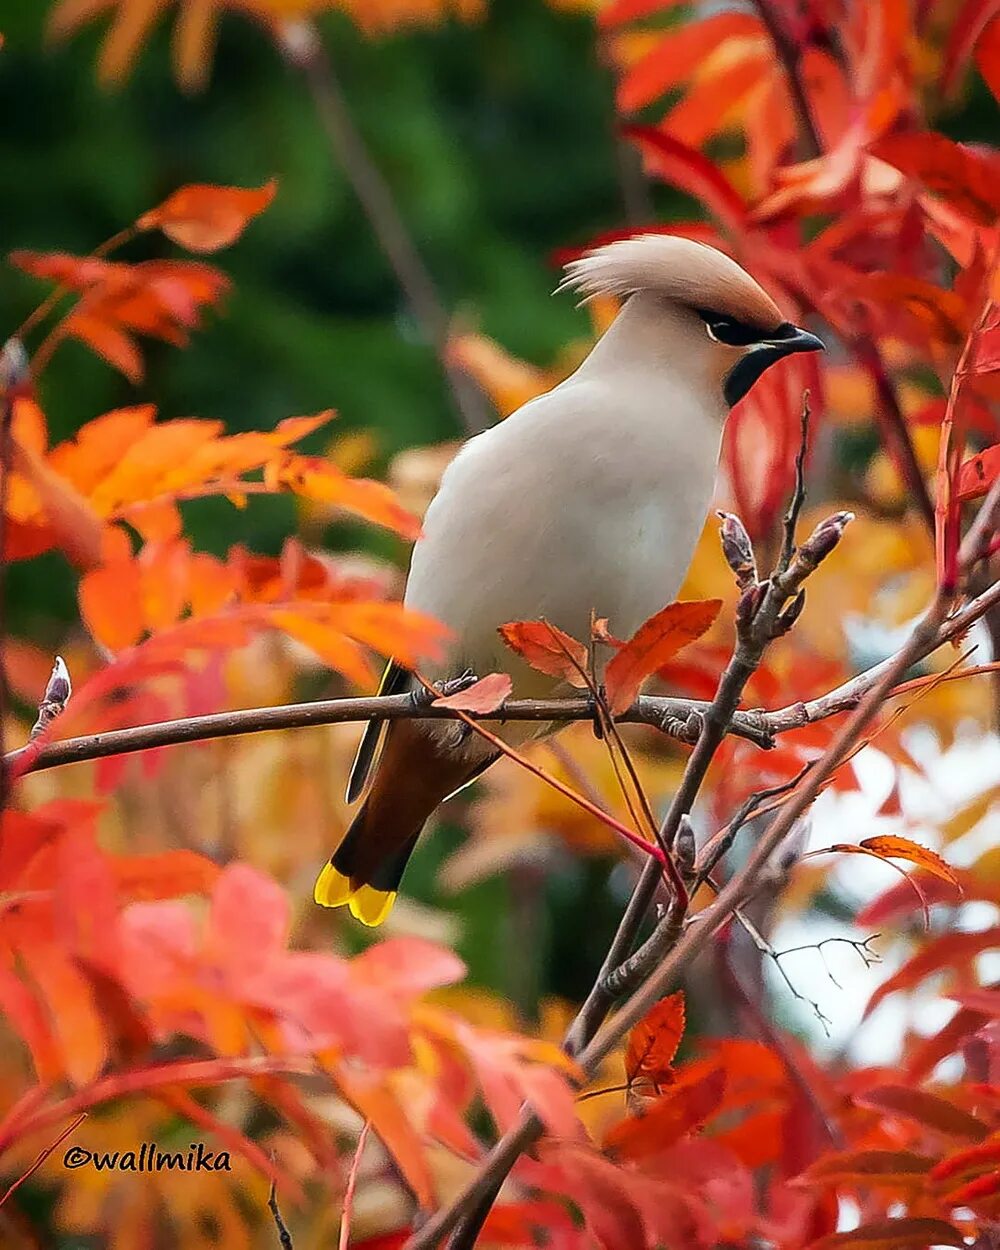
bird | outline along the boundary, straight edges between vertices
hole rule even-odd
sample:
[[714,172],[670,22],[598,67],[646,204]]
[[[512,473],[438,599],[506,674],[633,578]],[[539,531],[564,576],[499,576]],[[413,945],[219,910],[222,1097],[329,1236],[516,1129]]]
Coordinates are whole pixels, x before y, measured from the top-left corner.
[[[678,593],[712,502],[725,419],[768,367],[789,354],[823,350],[821,339],[787,320],[771,297],[734,259],[706,244],[667,234],[643,234],[600,245],[568,263],[556,292],[575,291],[583,301],[610,295],[621,301],[616,317],[571,376],[465,443],[444,473],[414,546],[403,603],[445,623],[453,637],[447,659],[426,677],[438,681],[466,671],[482,676],[498,670],[510,673],[515,698],[550,698],[569,691],[558,679],[532,669],[505,647],[497,628],[507,622],[543,619],[577,638],[589,638],[593,618],[605,618],[613,635],[626,638]],[[364,799],[340,844],[317,878],[314,897],[321,906],[346,906],[363,925],[378,926],[390,912],[408,860],[427,821],[439,804],[475,779],[499,757],[496,746],[460,722],[410,719],[368,724],[348,782],[348,802]],[[515,747],[556,727],[510,722],[495,731]],[[403,666],[390,661],[379,691],[388,695],[412,689],[415,679]]]

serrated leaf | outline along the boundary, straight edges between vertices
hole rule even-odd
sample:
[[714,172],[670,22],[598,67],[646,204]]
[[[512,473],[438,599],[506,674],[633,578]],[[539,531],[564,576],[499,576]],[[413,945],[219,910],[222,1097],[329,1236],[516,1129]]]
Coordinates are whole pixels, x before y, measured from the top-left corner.
[[506,622],[497,628],[504,642],[534,669],[567,682],[577,688],[586,688],[586,682],[580,671],[588,669],[589,655],[585,645],[545,620]]
[[647,620],[609,662],[605,672],[605,683],[610,709],[613,715],[620,715],[633,703],[643,682],[685,646],[702,636],[714,622],[722,606],[720,599],[702,601],[674,602]]
[[660,1083],[668,1077],[685,1028],[685,1003],[683,991],[677,991],[655,1005],[630,1032],[626,1048],[625,1061],[626,1079],[630,1086],[640,1075],[649,1079],[658,1093]]

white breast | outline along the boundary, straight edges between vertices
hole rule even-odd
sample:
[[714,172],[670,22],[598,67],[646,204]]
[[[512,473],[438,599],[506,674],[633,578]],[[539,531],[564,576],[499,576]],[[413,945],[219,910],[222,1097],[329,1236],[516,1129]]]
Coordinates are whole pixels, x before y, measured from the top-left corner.
[[502,622],[543,618],[586,641],[592,612],[608,618],[612,633],[627,637],[650,615],[677,596],[712,498],[722,423],[701,408],[689,389],[614,385],[579,376],[530,404],[498,426],[470,441],[447,471],[424,522],[424,535],[414,549],[405,602],[444,621],[457,635],[447,668],[454,672],[468,667],[480,675],[499,669],[512,673],[519,696],[551,694],[556,683],[519,665],[495,632]]

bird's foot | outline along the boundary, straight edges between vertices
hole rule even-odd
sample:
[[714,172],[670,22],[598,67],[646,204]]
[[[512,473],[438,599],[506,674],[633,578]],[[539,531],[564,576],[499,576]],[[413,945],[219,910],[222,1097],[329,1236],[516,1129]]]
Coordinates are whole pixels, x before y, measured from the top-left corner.
[[447,697],[461,692],[476,684],[479,678],[471,669],[466,669],[460,675],[435,683],[435,688],[439,691],[441,696]]

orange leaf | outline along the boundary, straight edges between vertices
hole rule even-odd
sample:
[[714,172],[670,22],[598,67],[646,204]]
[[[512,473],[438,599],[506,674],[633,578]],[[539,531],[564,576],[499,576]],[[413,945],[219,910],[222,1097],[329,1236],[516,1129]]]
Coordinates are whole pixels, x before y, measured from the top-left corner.
[[145,901],[175,898],[184,894],[209,894],[221,871],[218,864],[197,852],[187,849],[177,849],[163,852],[113,857],[110,861],[116,884],[121,896],[131,901]]
[[906,838],[893,835],[883,835],[862,840],[859,845],[866,850],[882,858],[904,859],[915,864],[926,871],[954,885],[958,884],[957,877],[949,865],[936,853]]
[[119,651],[138,642],[144,631],[141,572],[137,563],[131,560],[124,560],[105,565],[90,572],[81,580],[78,593],[82,620],[94,639],[112,651]]
[[240,237],[250,220],[269,206],[278,187],[273,178],[261,188],[253,189],[197,184],[181,187],[157,207],[142,215],[137,222],[138,229],[146,230],[158,228],[175,242],[191,251],[209,253],[230,245]]
[[507,674],[494,673],[483,678],[467,689],[452,695],[435,699],[432,706],[449,708],[482,714],[491,713],[499,709],[512,692],[512,680]]
[[33,489],[41,506],[42,515],[50,528],[52,537],[79,569],[92,568],[100,562],[101,557],[103,526],[101,520],[89,502],[33,448],[15,443],[13,449],[13,465],[16,472],[24,477]]
[[504,642],[536,670],[565,681],[577,688],[586,688],[586,683],[579,669],[588,670],[589,658],[587,649],[581,642],[544,620],[511,622],[500,625],[498,630]]
[[705,633],[715,620],[722,606],[722,600],[709,600],[672,603],[647,620],[608,664],[605,677],[607,694],[612,715],[619,715],[633,703],[644,680],[675,655],[679,650]]
[[347,637],[342,630],[323,621],[313,619],[299,612],[288,610],[272,610],[268,615],[273,625],[306,646],[328,665],[355,683],[362,686],[369,684],[373,676],[370,665],[358,643]]
[[685,1004],[683,991],[677,991],[655,1005],[631,1031],[628,1040],[625,1058],[626,1079],[630,1085],[639,1076],[647,1076],[659,1093],[659,1084],[670,1076],[673,1062],[685,1027]]
[[143,379],[144,367],[141,353],[131,336],[113,324],[78,309],[67,317],[62,327],[65,333],[82,341],[104,360],[125,375],[132,383],[137,384]]

